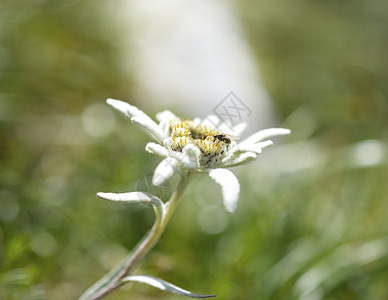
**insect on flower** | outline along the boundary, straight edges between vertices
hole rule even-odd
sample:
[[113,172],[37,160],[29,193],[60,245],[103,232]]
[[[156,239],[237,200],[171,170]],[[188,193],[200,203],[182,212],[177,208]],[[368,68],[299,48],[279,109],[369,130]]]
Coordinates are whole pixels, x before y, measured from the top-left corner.
[[240,138],[238,137],[227,134],[216,134],[218,135],[213,135],[213,141],[214,141],[218,140],[227,144],[231,144],[232,140],[237,140]]

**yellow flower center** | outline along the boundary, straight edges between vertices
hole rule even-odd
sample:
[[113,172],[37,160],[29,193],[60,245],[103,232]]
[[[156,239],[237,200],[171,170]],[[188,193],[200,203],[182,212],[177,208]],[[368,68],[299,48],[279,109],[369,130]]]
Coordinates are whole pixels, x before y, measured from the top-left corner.
[[195,125],[193,121],[187,120],[173,120],[170,124],[170,128],[171,146],[172,150],[177,151],[181,151],[186,145],[191,144],[198,148],[204,155],[206,157],[212,157],[224,154],[227,149],[227,147],[230,143],[226,137],[221,133],[217,130],[213,128],[206,126],[199,125]]

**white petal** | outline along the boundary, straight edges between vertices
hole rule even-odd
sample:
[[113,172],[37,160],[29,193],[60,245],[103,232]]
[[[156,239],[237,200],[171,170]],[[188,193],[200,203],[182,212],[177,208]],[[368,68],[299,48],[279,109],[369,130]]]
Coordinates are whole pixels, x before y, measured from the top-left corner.
[[192,120],[194,128],[195,127],[199,125],[203,123],[200,122],[202,122],[200,118],[197,117]]
[[159,163],[154,172],[152,180],[153,185],[157,186],[161,186],[162,185],[172,177],[175,173],[180,171],[179,168],[179,163],[176,159],[171,157],[167,157]]
[[233,126],[231,126],[224,122],[223,122],[219,124],[216,128],[222,133],[231,135],[236,136],[237,136],[233,131]]
[[150,118],[146,115],[145,114],[141,116],[132,117],[131,120],[134,123],[144,130],[149,136],[153,138],[157,141],[162,144],[164,139],[165,139],[165,135],[160,127]]
[[189,169],[195,169],[199,168],[199,157],[201,153],[200,150],[193,145],[189,144],[190,145],[186,145],[183,149],[182,152],[172,151],[169,155],[174,158],[186,168]]
[[249,152],[253,152],[257,154],[260,154],[264,148],[271,146],[274,143],[270,140],[267,140],[267,141],[256,143],[258,144],[246,144],[238,145],[235,148],[234,152],[236,151]]
[[235,135],[237,136],[237,134],[233,132],[234,127],[226,122],[225,122],[214,115],[209,115],[206,119],[209,125],[210,126],[215,128],[221,132],[226,134]]
[[225,207],[228,212],[233,213],[237,205],[240,189],[240,185],[237,179],[234,174],[230,171],[225,169],[219,169],[214,169],[209,172],[209,176],[214,180],[220,185],[222,189],[223,201]]
[[164,147],[167,149],[171,149],[172,146],[171,145],[172,139],[170,138],[166,138],[163,142]]
[[165,111],[160,112],[156,114],[156,118],[159,122],[163,122],[168,123],[173,120],[175,119],[179,119],[176,115],[169,110],[165,110]]
[[109,98],[105,101],[114,108],[130,118],[139,114],[140,113],[144,113],[136,107],[131,105],[130,104],[123,101],[110,98]]
[[290,134],[291,131],[289,129],[281,128],[268,128],[270,129],[265,129],[258,132],[257,132],[249,137],[241,143],[240,144],[240,145],[245,144],[254,144],[259,142],[263,140],[273,136],[284,135]]
[[190,169],[194,169],[199,168],[199,157],[201,153],[199,149],[193,145],[189,144],[183,148],[182,152],[184,155],[185,156],[180,156],[181,160],[180,160],[186,167]]
[[130,118],[132,122],[133,122],[139,126],[148,134],[153,138],[160,143],[163,143],[164,135],[160,127],[147,115],[142,111],[136,107],[127,103],[122,101],[109,98],[106,102],[113,107],[122,113]]
[[223,122],[215,115],[210,115],[205,118],[205,119],[201,121],[201,125],[205,127],[210,127],[218,129],[219,125]]
[[260,149],[264,149],[274,144],[273,143],[271,140],[266,140],[268,141],[259,142],[255,144],[256,146],[262,148]]
[[108,193],[100,192],[96,194],[98,195],[97,196],[103,199],[119,202],[136,203],[149,203],[154,205],[160,208],[163,204],[161,200],[157,197],[153,195],[147,193],[139,192],[117,193]]
[[229,133],[235,136],[241,136],[241,135],[247,127],[248,124],[245,122],[238,124],[237,125],[233,127],[232,132]]
[[208,115],[201,123],[202,126],[209,126],[215,128],[221,132],[225,134],[229,134],[235,136],[240,136],[247,126],[247,123],[245,122],[232,126],[226,122],[225,122],[215,115]]
[[225,158],[222,161],[225,167],[232,167],[244,164],[246,164],[252,161],[257,158],[257,154],[256,154],[252,152],[245,152],[238,155],[232,155]]
[[166,110],[162,112],[156,114],[156,119],[160,122],[159,125],[164,135],[167,136],[169,132],[170,128],[170,124],[172,120],[178,120],[180,119],[171,112],[172,111]]
[[169,153],[167,149],[164,147],[158,144],[151,142],[147,144],[145,148],[146,151],[152,154],[155,154],[163,157],[167,157]]

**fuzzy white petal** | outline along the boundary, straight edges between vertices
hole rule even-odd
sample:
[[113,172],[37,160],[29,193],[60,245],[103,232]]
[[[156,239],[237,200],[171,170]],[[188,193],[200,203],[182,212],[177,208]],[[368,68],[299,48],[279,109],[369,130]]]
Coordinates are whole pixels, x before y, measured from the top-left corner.
[[238,145],[236,146],[234,151],[251,152],[253,152],[257,154],[260,154],[264,148],[271,146],[273,143],[271,140],[267,140],[267,141],[256,143],[258,144],[246,144]]
[[219,125],[223,122],[215,115],[208,115],[205,119],[201,121],[201,125],[205,127],[208,127],[215,128],[219,129]]
[[176,120],[180,119],[179,118],[169,110],[166,110],[162,112],[156,114],[156,119],[160,122],[159,125],[160,128],[165,136],[166,136],[169,134],[170,126],[170,122],[175,119]]
[[248,124],[245,122],[238,124],[235,126],[233,128],[229,134],[240,137],[243,132],[244,132],[247,127]]
[[176,115],[169,110],[165,110],[156,114],[156,118],[159,122],[163,122],[168,123],[173,120],[175,119],[179,119]]
[[123,101],[110,98],[109,98],[106,100],[107,104],[108,104],[128,117],[131,118],[142,113],[144,114],[144,112],[143,112],[136,107],[128,103]]
[[138,125],[140,127],[148,134],[153,138],[160,143],[162,143],[164,139],[164,134],[160,127],[147,115],[142,111],[135,106],[134,106],[122,101],[109,98],[106,102],[113,107],[131,119],[131,121]]
[[237,179],[234,174],[230,171],[225,169],[214,169],[209,172],[209,176],[217,183],[221,186],[223,198],[223,202],[225,207],[228,212],[232,213],[236,208],[239,196],[240,189],[240,185]]
[[200,118],[197,117],[193,119],[193,124],[194,126],[198,126],[198,125],[202,124],[202,122]]
[[164,147],[158,144],[151,142],[147,144],[145,148],[146,151],[152,154],[155,154],[163,157],[167,157],[169,153],[167,149]]
[[200,150],[193,145],[189,144],[188,146],[187,144],[181,152],[172,151],[169,155],[179,161],[182,165],[188,169],[195,169],[199,168],[199,162]]
[[161,128],[155,123],[152,119],[145,115],[141,115],[143,116],[136,116],[131,118],[131,121],[137,125],[145,131],[149,136],[153,138],[158,142],[162,144],[165,137],[165,135]]
[[179,172],[179,163],[176,159],[171,157],[167,157],[159,163],[154,172],[152,180],[153,185],[157,186],[161,186],[162,185],[167,181],[177,172]]
[[96,194],[98,195],[97,196],[103,199],[104,199],[117,202],[138,203],[149,203],[154,205],[160,208],[163,204],[161,200],[157,197],[153,195],[147,193],[139,192],[117,193],[108,193],[100,192]]
[[226,122],[225,122],[215,115],[208,115],[202,122],[201,120],[201,125],[215,128],[221,132],[225,134],[229,134],[235,136],[240,136],[247,126],[247,123],[245,122],[232,126]]
[[225,167],[232,167],[248,163],[252,161],[257,158],[257,154],[252,152],[245,152],[238,155],[232,155],[225,158],[222,161]]
[[257,132],[249,137],[247,139],[240,143],[240,145],[247,144],[254,144],[273,136],[284,135],[290,134],[291,131],[289,129],[281,128],[268,128],[270,129],[265,129]]
[[199,164],[200,150],[196,147],[193,145],[189,144],[184,147],[182,152],[186,155],[188,159],[187,162],[184,162],[185,166],[191,169],[199,168]]
[[170,138],[166,138],[163,142],[163,146],[167,149],[171,149],[171,140]]

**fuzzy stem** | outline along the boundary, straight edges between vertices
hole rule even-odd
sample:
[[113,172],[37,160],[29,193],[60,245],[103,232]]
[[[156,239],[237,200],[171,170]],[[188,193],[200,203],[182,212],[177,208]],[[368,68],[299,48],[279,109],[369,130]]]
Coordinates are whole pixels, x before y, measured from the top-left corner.
[[164,205],[164,209],[160,211],[155,208],[155,213],[156,217],[154,225],[144,238],[137,245],[131,253],[122,262],[94,284],[78,299],[81,300],[96,300],[102,298],[117,288],[122,284],[122,278],[130,274],[136,264],[153,248],[160,238],[166,227],[186,187],[188,182],[187,178],[181,178],[176,190],[173,194],[168,202]]

